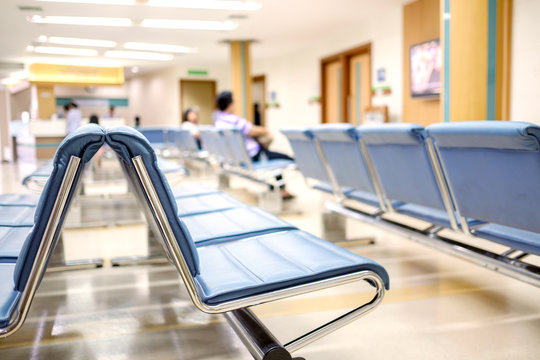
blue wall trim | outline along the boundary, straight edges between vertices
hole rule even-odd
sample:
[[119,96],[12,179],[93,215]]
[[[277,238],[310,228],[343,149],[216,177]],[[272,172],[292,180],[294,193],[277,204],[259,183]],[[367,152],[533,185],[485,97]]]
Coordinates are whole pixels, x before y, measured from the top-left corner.
[[451,18],[450,9],[450,0],[445,0],[444,3],[444,68],[444,79],[443,100],[444,104],[443,111],[443,122],[450,122],[450,73],[451,68],[450,57],[450,22]]
[[496,61],[497,53],[496,49],[497,43],[497,0],[488,0],[488,44],[487,75],[487,105],[486,114],[487,120],[495,120],[496,96]]

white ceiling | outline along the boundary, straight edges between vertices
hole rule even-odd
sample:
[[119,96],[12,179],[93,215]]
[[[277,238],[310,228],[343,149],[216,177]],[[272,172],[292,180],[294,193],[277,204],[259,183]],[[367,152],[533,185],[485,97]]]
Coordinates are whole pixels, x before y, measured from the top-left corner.
[[[0,0],[0,62],[20,62],[27,65],[36,62],[63,63],[86,65],[132,66],[137,65],[143,72],[180,63],[187,63],[191,64],[226,61],[228,57],[228,47],[220,42],[229,39],[255,39],[259,42],[253,47],[252,54],[253,58],[264,58],[283,55],[292,51],[299,46],[303,46],[330,32],[349,27],[371,16],[375,16],[391,8],[402,6],[408,0],[259,0],[263,7],[257,11],[235,11],[158,8],[140,4],[132,6],[98,5],[40,2],[33,0]],[[114,60],[100,56],[93,58],[42,55],[27,52],[25,48],[35,42],[39,35],[115,40],[118,44],[118,49],[122,49],[122,43],[130,41],[174,44],[199,48],[198,53],[175,56],[174,60],[166,62],[123,60]],[[36,24],[27,21],[26,17],[32,15],[67,16],[126,17],[136,21],[147,18],[216,20],[224,21],[237,14],[247,15],[247,19],[231,19],[240,25],[232,31],[172,30],[135,27],[121,28],[86,26]],[[39,6],[43,11],[20,11],[19,6]]]

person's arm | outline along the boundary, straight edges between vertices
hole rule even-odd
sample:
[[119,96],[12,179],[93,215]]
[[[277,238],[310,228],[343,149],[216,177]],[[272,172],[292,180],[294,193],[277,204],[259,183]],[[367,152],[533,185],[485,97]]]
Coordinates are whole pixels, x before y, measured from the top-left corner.
[[249,136],[251,137],[266,136],[270,136],[268,130],[265,128],[261,126],[253,125],[250,132],[249,131]]

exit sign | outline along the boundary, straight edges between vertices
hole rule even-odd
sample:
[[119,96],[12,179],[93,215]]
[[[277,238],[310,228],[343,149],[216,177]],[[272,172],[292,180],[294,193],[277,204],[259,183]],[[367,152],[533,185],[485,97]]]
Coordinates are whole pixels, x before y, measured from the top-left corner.
[[189,70],[187,71],[188,75],[197,76],[206,76],[208,75],[208,71],[206,70]]

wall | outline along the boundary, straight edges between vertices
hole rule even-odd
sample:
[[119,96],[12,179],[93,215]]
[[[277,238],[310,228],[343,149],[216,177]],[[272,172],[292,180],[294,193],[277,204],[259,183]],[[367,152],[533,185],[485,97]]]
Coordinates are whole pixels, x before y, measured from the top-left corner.
[[403,11],[403,77],[403,121],[415,123],[426,126],[432,123],[441,122],[441,102],[438,97],[429,99],[423,98],[412,98],[410,92],[410,80],[409,76],[410,70],[410,47],[416,44],[435,39],[440,38],[440,0],[419,0],[412,3],[405,5]]
[[[370,42],[372,46],[372,79],[374,86],[389,85],[393,92],[389,95],[379,95],[372,98],[372,106],[387,105],[389,109],[390,120],[394,122],[402,120],[402,40],[401,36],[402,12],[401,6],[376,16],[373,20],[360,22],[352,28],[341,29],[330,33],[326,36],[300,46],[299,50],[286,56],[264,59],[256,59],[257,46],[253,46],[252,75],[266,74],[267,101],[270,100],[270,93],[274,91],[281,107],[266,109],[266,121],[267,127],[276,138],[271,148],[290,151],[286,138],[279,133],[280,128],[293,125],[315,126],[321,122],[320,104],[308,102],[311,97],[320,95],[320,59],[338,52],[345,50]],[[385,68],[387,81],[383,83],[377,83],[376,71],[380,68]]]
[[10,99],[11,107],[11,120],[20,120],[22,112],[30,112],[31,102],[31,88],[29,85],[27,88],[11,95]]
[[538,21],[538,14],[540,14],[540,2],[536,0],[514,0],[513,27],[512,70],[511,101],[511,120],[518,121],[526,121],[540,124],[540,102],[538,98],[540,91],[540,21]]
[[[136,77],[129,80],[129,90],[130,118],[132,119],[136,116],[141,116],[141,126],[174,126],[179,124],[181,119],[180,108],[180,87],[179,83],[181,78],[213,80],[217,80],[217,92],[228,89],[229,85],[229,68],[228,63],[216,64],[199,64],[193,66],[185,65],[174,66],[154,72]],[[187,76],[187,69],[200,69],[208,71],[208,76]]]

